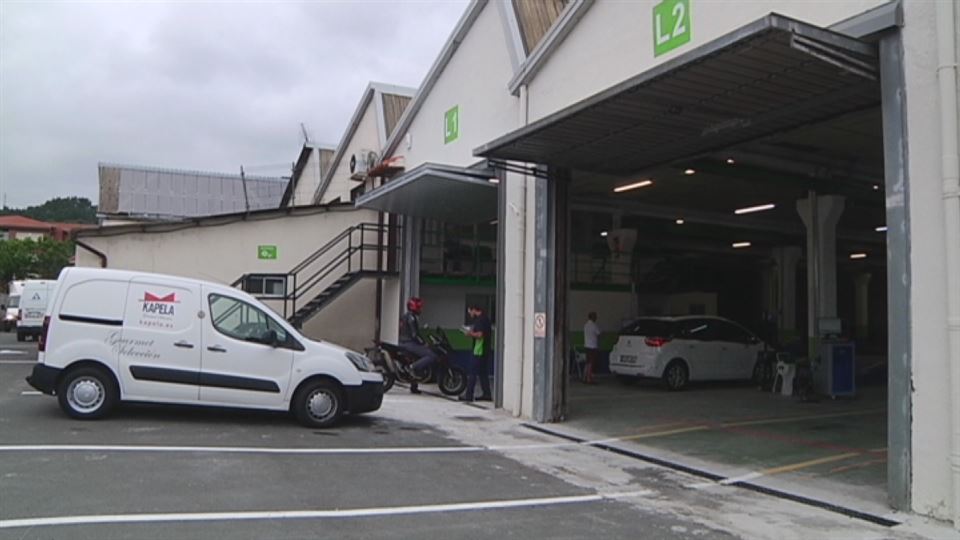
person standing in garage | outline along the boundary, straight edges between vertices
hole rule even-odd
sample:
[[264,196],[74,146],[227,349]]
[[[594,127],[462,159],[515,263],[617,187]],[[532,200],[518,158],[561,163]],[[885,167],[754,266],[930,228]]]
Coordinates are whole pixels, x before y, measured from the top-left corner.
[[584,372],[583,381],[587,384],[595,384],[594,373],[599,356],[599,339],[601,332],[597,324],[597,312],[590,312],[583,331],[584,335],[584,345],[586,356],[586,367]]
[[479,376],[482,394],[477,401],[492,401],[492,394],[488,378],[488,363],[491,341],[492,325],[490,319],[485,315],[482,307],[478,305],[472,305],[467,309],[471,319],[471,325],[465,333],[474,339],[471,363],[466,391],[458,400],[463,401],[473,401],[476,383]]

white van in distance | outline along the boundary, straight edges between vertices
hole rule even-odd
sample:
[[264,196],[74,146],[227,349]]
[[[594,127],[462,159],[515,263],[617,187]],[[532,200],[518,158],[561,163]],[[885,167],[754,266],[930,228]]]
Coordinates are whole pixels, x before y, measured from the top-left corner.
[[17,340],[21,342],[30,337],[37,339],[41,333],[43,320],[47,309],[48,302],[56,285],[56,280],[26,280],[20,295],[19,310],[16,323]]
[[38,363],[26,381],[45,394],[56,395],[63,411],[75,419],[103,418],[118,402],[129,401],[290,410],[302,424],[311,427],[330,427],[345,413],[357,414],[377,410],[382,403],[382,378],[367,357],[332,344],[309,340],[263,304],[242,291],[222,285],[166,275],[88,268],[65,268],[61,273],[45,318],[39,344]]

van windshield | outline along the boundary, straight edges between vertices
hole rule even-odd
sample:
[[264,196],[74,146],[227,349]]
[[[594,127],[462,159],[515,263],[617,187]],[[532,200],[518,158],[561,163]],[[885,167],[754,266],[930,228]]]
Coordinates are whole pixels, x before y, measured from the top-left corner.
[[12,295],[8,297],[7,307],[10,308],[17,308],[19,307],[20,297],[19,295]]

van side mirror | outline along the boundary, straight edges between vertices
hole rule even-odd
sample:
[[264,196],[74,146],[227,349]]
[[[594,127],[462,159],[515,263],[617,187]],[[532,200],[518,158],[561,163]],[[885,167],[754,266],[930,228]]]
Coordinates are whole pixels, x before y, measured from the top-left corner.
[[281,344],[279,340],[277,332],[272,329],[268,329],[261,337],[261,343],[269,345],[273,347],[277,347]]

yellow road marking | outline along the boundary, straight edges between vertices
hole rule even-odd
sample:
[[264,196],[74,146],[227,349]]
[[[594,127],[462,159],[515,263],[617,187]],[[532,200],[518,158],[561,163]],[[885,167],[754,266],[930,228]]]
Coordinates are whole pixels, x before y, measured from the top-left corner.
[[698,425],[689,427],[670,430],[638,434],[620,437],[615,438],[618,440],[633,440],[647,438],[670,435],[689,432],[706,430],[711,427],[707,425]]
[[877,412],[882,412],[886,409],[871,409],[869,410],[845,412],[841,413],[832,413],[816,415],[784,417],[735,422],[727,422],[719,424],[723,427],[735,427],[781,423],[787,423],[797,421],[820,419],[854,416],[873,414]]
[[850,452],[802,462],[761,470],[760,474],[767,476],[777,474],[794,471],[822,464],[843,460],[862,455],[860,452]]

